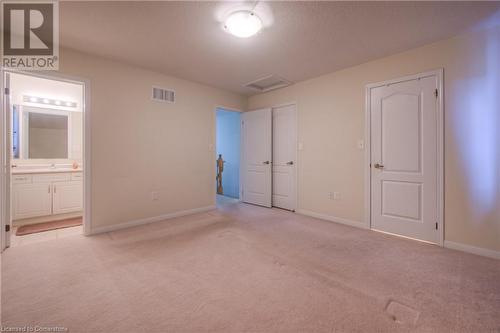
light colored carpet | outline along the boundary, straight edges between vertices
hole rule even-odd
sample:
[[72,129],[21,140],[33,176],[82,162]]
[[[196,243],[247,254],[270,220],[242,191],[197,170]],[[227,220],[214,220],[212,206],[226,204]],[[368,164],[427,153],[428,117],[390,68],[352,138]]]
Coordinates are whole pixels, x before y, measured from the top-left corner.
[[497,332],[500,328],[500,262],[434,246],[302,216],[284,211],[226,202],[219,210],[91,237],[77,236],[21,246],[7,250],[3,255],[2,318],[4,326],[65,326],[72,332],[384,332],[397,331],[440,332]]

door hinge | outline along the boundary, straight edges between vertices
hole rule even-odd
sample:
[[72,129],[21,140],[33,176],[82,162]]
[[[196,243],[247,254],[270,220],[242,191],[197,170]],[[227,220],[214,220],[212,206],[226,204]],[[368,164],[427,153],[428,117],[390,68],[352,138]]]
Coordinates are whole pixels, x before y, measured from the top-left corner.
[[10,225],[8,224],[6,225],[5,226],[5,232],[10,232]]
[[436,221],[435,225],[435,229],[438,230],[438,224]]
[[4,93],[5,95],[9,95],[10,93],[10,92],[9,88],[5,87],[7,88],[4,88]]
[[439,94],[439,90],[437,89],[435,89],[435,93],[434,93],[436,98],[437,98]]

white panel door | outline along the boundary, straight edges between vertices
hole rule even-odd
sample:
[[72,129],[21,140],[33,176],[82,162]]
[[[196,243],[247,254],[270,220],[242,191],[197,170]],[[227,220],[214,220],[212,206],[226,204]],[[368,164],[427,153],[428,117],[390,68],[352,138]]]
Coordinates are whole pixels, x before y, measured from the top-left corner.
[[273,174],[273,181],[272,204],[273,206],[285,209],[292,210],[296,210],[296,158],[297,136],[296,111],[295,105],[289,105],[287,106],[273,108],[273,162],[272,166]]
[[53,184],[53,200],[52,204],[53,214],[59,214],[82,211],[83,209],[83,190],[82,181],[71,181],[69,182],[58,182]]
[[245,202],[268,207],[271,207],[271,196],[272,186],[271,182],[272,140],[272,118],[271,109],[262,109],[260,110],[246,112],[242,113],[243,163],[242,169],[243,173],[243,191],[242,200]]
[[429,76],[423,78],[372,88],[370,96],[371,118],[371,204],[372,228],[378,230],[436,243],[440,240],[437,228],[438,216],[438,188],[437,179],[438,171],[437,148],[438,99],[435,94],[437,88],[438,80],[436,76]]
[[52,213],[52,202],[51,183],[34,183],[32,184],[14,184],[12,188],[12,201],[13,219],[20,219],[51,215]]

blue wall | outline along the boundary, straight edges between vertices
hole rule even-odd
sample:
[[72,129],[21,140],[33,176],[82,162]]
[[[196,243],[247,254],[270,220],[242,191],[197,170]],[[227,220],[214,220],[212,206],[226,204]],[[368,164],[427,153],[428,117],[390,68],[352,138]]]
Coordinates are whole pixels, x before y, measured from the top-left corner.
[[216,143],[217,151],[216,160],[220,153],[225,161],[222,181],[224,195],[236,198],[239,198],[239,178],[240,156],[240,112],[235,112],[227,111],[223,109],[217,109],[216,122]]

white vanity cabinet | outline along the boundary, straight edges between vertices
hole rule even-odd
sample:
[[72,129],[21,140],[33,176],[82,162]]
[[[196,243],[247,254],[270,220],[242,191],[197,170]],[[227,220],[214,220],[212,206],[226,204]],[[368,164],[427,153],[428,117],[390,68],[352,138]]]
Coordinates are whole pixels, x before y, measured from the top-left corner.
[[12,198],[12,205],[13,219],[20,219],[50,215],[52,214],[52,202],[51,183],[42,183],[34,184],[30,183],[28,184],[17,184],[13,185]]
[[83,211],[83,185],[81,176],[81,172],[68,172],[66,173],[56,173],[20,174],[12,175],[12,216],[14,220],[45,216]]
[[73,212],[77,211],[81,211],[83,208],[83,190],[82,181],[71,181],[67,182],[56,182],[52,184],[53,188],[52,205],[52,214],[60,214]]

